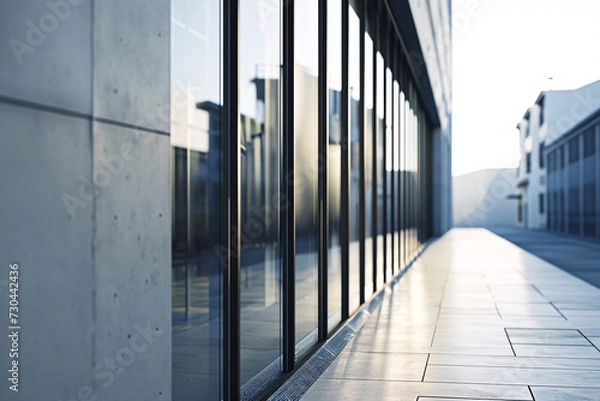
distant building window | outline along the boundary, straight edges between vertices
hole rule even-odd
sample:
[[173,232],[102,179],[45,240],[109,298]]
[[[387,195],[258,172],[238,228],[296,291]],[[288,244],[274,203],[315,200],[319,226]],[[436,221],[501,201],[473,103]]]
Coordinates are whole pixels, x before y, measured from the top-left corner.
[[564,169],[565,167],[565,145],[563,145],[558,149],[559,153],[560,169]]
[[584,158],[590,157],[591,156],[595,154],[596,148],[595,127],[592,127],[587,130],[583,133],[584,139],[584,148],[583,150],[584,154]]
[[529,173],[531,172],[531,152],[528,152],[526,155],[526,172]]
[[539,104],[540,108],[539,113],[539,124],[540,126],[543,125],[544,121],[544,98],[543,96],[540,100]]
[[542,170],[543,169],[545,164],[544,161],[545,157],[544,152],[544,146],[545,146],[544,142],[541,142],[539,146],[539,166]]
[[596,220],[597,216],[596,205],[596,185],[593,181],[584,185],[583,191],[584,215],[584,235],[592,237],[596,237]]
[[580,203],[579,194],[579,187],[570,187],[568,191],[568,210],[569,214],[568,233],[578,235],[580,234],[580,210],[579,201]]
[[569,141],[569,164],[576,163],[579,159],[579,145],[578,141],[579,137],[575,137]]
[[541,193],[539,195],[539,213],[542,214],[544,213],[544,195],[545,194]]
[[518,221],[520,224],[523,220],[523,205],[521,200],[519,200],[518,207],[518,211],[517,209],[518,215]]

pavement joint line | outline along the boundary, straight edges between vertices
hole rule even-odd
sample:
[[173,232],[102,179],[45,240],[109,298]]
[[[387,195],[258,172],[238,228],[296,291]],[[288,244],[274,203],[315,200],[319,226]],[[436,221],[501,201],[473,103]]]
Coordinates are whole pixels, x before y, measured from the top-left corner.
[[508,331],[505,327],[504,330],[504,331],[508,342],[510,346],[512,352],[515,357],[517,356],[512,342],[509,335]]
[[581,330],[577,329],[577,330],[594,348],[600,352],[600,350]]
[[422,382],[426,381],[425,380],[425,378],[431,355],[430,353],[429,353],[426,360],[422,376],[421,381]]

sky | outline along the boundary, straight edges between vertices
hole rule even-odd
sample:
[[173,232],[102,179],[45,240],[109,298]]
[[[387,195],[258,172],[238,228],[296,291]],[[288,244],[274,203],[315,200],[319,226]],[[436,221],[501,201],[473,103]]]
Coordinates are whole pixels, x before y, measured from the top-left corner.
[[452,108],[453,162],[452,172],[454,176],[489,168],[517,168],[519,159],[518,134],[516,126],[528,108],[532,106],[540,92],[546,90],[573,89],[600,79],[600,0],[453,0],[453,104]]

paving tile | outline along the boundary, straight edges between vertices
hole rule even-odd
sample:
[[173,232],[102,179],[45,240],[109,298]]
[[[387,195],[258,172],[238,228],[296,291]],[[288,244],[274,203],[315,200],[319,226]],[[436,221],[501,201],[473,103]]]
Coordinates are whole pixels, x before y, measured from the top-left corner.
[[422,397],[418,396],[417,401],[489,401],[492,399],[485,399],[485,400],[481,398],[473,399],[475,398],[462,398],[464,397],[458,398],[442,398],[434,397],[436,398],[426,397]]
[[513,344],[513,348],[517,356],[553,357],[591,358],[596,358],[600,357],[600,352],[590,344],[589,346],[576,346],[536,345]]
[[596,401],[600,400],[600,388],[576,388],[542,387],[532,386],[531,388],[536,401]]
[[578,370],[570,370],[527,368],[489,367],[451,366],[429,365],[424,378],[426,382],[476,383],[487,384],[530,385],[552,385],[561,386],[584,387],[588,386],[593,383],[600,383],[600,371]]
[[527,304],[505,303],[500,303],[496,303],[499,313],[503,318],[512,317],[523,317],[527,316],[546,317],[563,317],[550,303],[535,303]]
[[494,356],[431,354],[429,360],[428,365],[467,366],[507,367],[559,369],[592,370],[596,370],[600,371],[600,358],[555,358],[545,357],[543,358],[535,357]]
[[383,355],[376,353],[353,352],[349,353],[340,354],[321,377],[337,378],[376,379],[403,381],[421,381],[429,354],[396,354],[388,353]]
[[584,337],[583,337],[579,331],[570,329],[557,330],[547,329],[525,329],[511,328],[507,330],[511,343],[516,344],[530,344],[567,345],[582,345],[586,346],[590,345],[588,340]]
[[383,401],[416,401],[418,397],[441,398],[466,398],[486,400],[519,401],[532,400],[527,386],[507,386],[440,383],[432,383],[389,381],[355,380],[345,380],[325,378],[321,378],[314,384],[304,396],[301,401],[314,401],[333,400],[356,401],[372,400]]
[[567,302],[558,302],[553,305],[560,310],[589,310],[600,311],[600,303],[587,303]]
[[504,331],[500,328],[495,330],[481,331],[474,330],[467,332],[437,331],[433,340],[433,346],[453,346],[488,347],[499,347],[508,346],[509,342]]
[[500,347],[475,347],[463,346],[461,347],[457,346],[453,347],[449,346],[429,347],[429,353],[434,354],[443,354],[466,355],[487,355],[491,356],[496,355],[513,356],[512,350],[508,344],[506,346]]
[[534,317],[530,316],[528,317],[504,317],[502,320],[504,327],[523,328],[539,328],[552,329],[556,328],[561,329],[571,329],[575,328],[573,323],[559,316],[555,317]]

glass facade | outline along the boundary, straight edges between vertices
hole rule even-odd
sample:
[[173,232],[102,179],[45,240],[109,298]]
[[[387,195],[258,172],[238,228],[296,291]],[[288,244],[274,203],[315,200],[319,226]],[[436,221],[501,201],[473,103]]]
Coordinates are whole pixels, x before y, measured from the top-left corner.
[[171,0],[172,20],[171,86],[172,226],[172,282],[173,400],[261,399],[272,392],[286,372],[292,371],[347,319],[408,264],[431,232],[431,202],[426,199],[431,190],[422,166],[432,157],[426,144],[432,129],[405,55],[382,3],[340,0],[289,2],[270,0],[242,0],[233,3],[214,0]]

